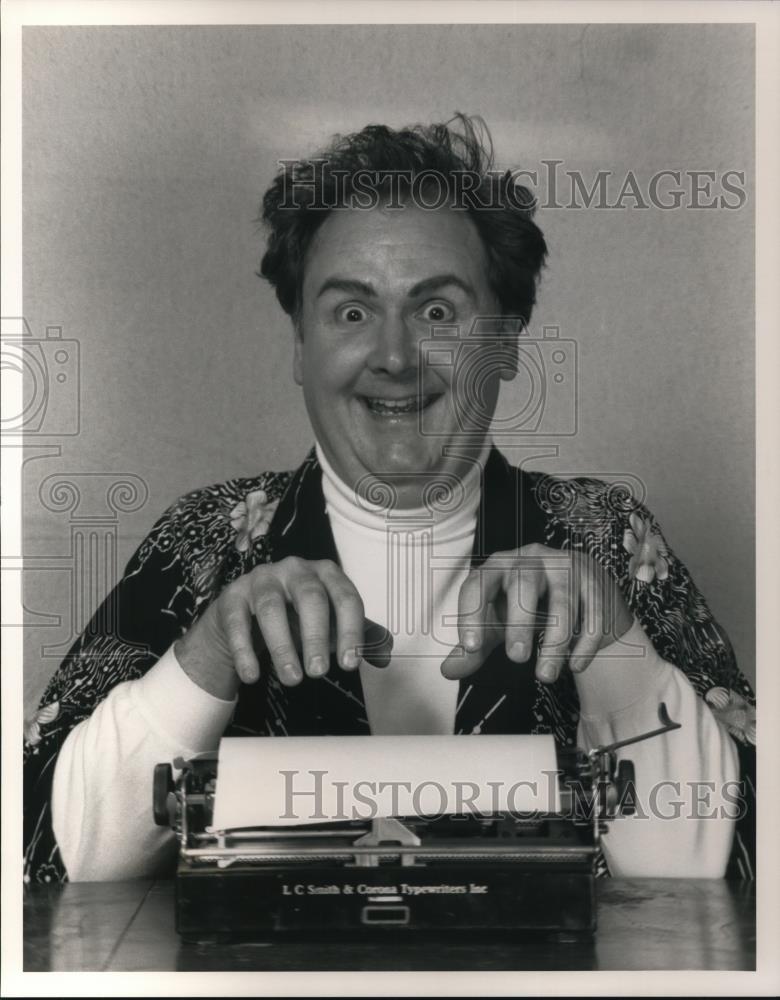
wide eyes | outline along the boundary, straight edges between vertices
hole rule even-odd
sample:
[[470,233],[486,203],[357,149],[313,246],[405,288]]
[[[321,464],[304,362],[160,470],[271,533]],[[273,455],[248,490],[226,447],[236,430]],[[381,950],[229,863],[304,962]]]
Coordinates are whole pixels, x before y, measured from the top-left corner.
[[357,324],[365,322],[369,314],[363,307],[354,304],[350,304],[341,307],[337,312],[337,316],[339,320],[348,324]]
[[442,302],[432,302],[425,305],[422,310],[418,313],[425,321],[432,323],[437,323],[448,322],[454,319],[455,314],[453,309],[448,303]]
[[[455,317],[455,311],[449,303],[442,301],[428,302],[416,313],[416,317],[428,323],[438,323],[451,322]],[[349,325],[364,324],[372,315],[366,308],[358,304],[352,303],[343,305],[337,309],[336,314],[338,321]]]

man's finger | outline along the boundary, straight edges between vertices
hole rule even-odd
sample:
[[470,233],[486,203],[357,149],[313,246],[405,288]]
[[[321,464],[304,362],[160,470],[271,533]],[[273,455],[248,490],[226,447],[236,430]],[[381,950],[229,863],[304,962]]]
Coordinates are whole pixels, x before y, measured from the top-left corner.
[[602,586],[594,573],[585,568],[580,576],[579,599],[579,623],[578,634],[570,654],[569,665],[573,673],[580,673],[588,667],[603,643],[604,634],[604,598]]
[[522,557],[516,568],[508,572],[506,594],[506,618],[505,645],[507,656],[515,662],[520,663],[527,661],[532,653],[535,632],[542,626],[537,613],[537,609],[541,591],[543,587],[543,576],[538,567],[523,565]]
[[288,622],[287,602],[281,588],[267,583],[254,595],[253,610],[267,648],[280,681],[287,686],[295,685],[303,679],[303,673]]
[[481,666],[484,661],[484,653],[480,650],[473,652],[468,652],[460,644],[452,649],[441,665],[441,673],[449,680],[459,680],[476,672]]
[[289,581],[287,586],[298,620],[298,628],[304,668],[308,676],[317,677],[324,675],[328,671],[330,660],[330,607],[327,592],[318,577],[310,573]]
[[368,662],[376,667],[383,668],[389,665],[391,658],[393,643],[392,634],[384,627],[368,618],[364,622],[364,631],[363,644],[358,647],[358,653]]
[[335,649],[340,666],[347,670],[354,670],[360,665],[361,659],[360,649],[364,644],[364,623],[365,619],[363,602],[355,586],[338,565],[329,561],[322,561],[314,564],[316,572],[326,589],[335,615],[336,623]]
[[499,626],[496,621],[492,609],[488,614],[488,626],[482,637],[482,643],[479,649],[472,651],[465,650],[462,645],[458,645],[452,649],[441,665],[441,671],[444,677],[453,680],[459,680],[476,672],[484,663],[495,649],[502,644],[504,636],[503,625]]
[[256,682],[260,675],[259,662],[255,653],[252,639],[251,626],[252,619],[250,609],[243,595],[235,592],[225,594],[225,603],[221,611],[222,627],[233,661],[234,668],[240,680],[244,683],[251,684]]
[[490,628],[488,608],[503,590],[505,570],[513,565],[507,553],[497,553],[492,556],[480,567],[471,570],[460,588],[458,602],[458,635],[460,645],[468,652],[475,652],[481,648],[486,636],[486,631]]
[[536,664],[536,677],[544,683],[552,683],[558,678],[569,651],[574,621],[570,576],[571,567],[564,571],[555,573],[551,581],[548,575],[547,585],[548,603],[548,619],[544,629],[544,637]]
[[[317,574],[327,589],[336,619],[336,643],[333,647],[340,666],[345,670],[355,670],[359,667],[364,651],[368,654],[376,652],[381,666],[386,666],[390,661],[385,649],[373,648],[379,645],[376,634],[367,641],[365,633],[367,624],[376,625],[366,618],[362,599],[356,587],[340,566],[328,559],[314,564]],[[384,646],[387,637],[383,634]]]

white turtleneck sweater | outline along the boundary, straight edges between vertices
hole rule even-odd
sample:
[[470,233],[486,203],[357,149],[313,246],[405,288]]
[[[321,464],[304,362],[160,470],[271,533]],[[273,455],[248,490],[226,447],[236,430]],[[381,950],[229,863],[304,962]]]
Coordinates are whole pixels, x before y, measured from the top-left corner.
[[355,493],[338,478],[318,445],[317,453],[323,472],[323,492],[341,566],[363,599],[366,616],[389,630],[394,638],[391,665],[380,670],[363,661],[360,674],[371,734],[452,734],[454,725],[459,684],[442,676],[441,663],[459,640],[456,623],[459,589],[468,574],[480,497],[480,470],[476,464],[462,480],[462,489],[450,503],[389,512],[385,508],[356,501]]
[[[614,821],[602,845],[613,874],[640,876],[721,877],[725,871],[733,830],[732,818],[710,816],[729,804],[723,785],[740,777],[734,744],[680,670],[659,657],[637,621],[621,641],[603,649],[576,679],[581,707],[578,742],[585,750],[657,728],[657,706],[662,700],[682,729],[629,748],[626,755],[635,762],[639,800],[655,806],[655,815],[626,817]],[[380,670],[364,662],[359,669],[372,734],[453,733],[458,684],[441,676],[440,664],[457,640],[456,618],[459,588],[468,571],[480,494],[479,473],[465,477],[464,495],[450,512],[406,511],[397,518],[358,502],[318,449],[323,471],[323,488],[340,563],[361,594],[367,616],[392,631],[394,643],[390,666]],[[52,798],[53,828],[70,880],[115,880],[151,874],[170,861],[174,847],[171,832],[154,825],[151,807],[151,775],[156,763],[215,749],[236,702],[217,699],[196,685],[181,669],[171,648],[143,678],[117,685],[86,721],[74,728],[62,747],[55,769]],[[699,807],[709,818],[690,817],[698,796]]]

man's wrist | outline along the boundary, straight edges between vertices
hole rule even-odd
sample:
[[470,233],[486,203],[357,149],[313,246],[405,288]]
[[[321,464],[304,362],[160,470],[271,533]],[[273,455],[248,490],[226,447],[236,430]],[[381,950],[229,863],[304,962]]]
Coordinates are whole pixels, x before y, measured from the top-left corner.
[[226,666],[220,657],[216,657],[209,645],[198,641],[192,631],[174,643],[174,653],[183,672],[196,684],[212,696],[229,702],[235,699],[240,685],[238,677],[232,666]]

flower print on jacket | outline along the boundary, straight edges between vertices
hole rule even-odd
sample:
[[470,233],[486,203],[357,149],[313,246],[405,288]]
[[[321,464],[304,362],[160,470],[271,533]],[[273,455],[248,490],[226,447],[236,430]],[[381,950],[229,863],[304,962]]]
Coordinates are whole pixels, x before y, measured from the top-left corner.
[[44,706],[37,711],[31,720],[25,722],[24,727],[24,738],[27,743],[32,746],[36,746],[41,740],[41,725],[45,725],[54,721],[57,717],[59,713],[59,702],[55,701]]
[[716,719],[723,724],[731,735],[742,742],[756,745],[756,709],[749,702],[736,692],[722,687],[713,687],[706,693],[705,699]]
[[249,492],[244,499],[237,504],[229,514],[231,525],[236,532],[235,547],[241,553],[247,552],[254,541],[267,533],[279,501],[269,501],[265,490],[261,489]]
[[625,529],[623,537],[623,546],[630,555],[628,570],[629,577],[644,585],[650,583],[656,578],[661,581],[667,579],[669,570],[667,559],[668,551],[661,535],[653,531],[650,521],[643,519],[635,512],[630,515],[630,527]]

